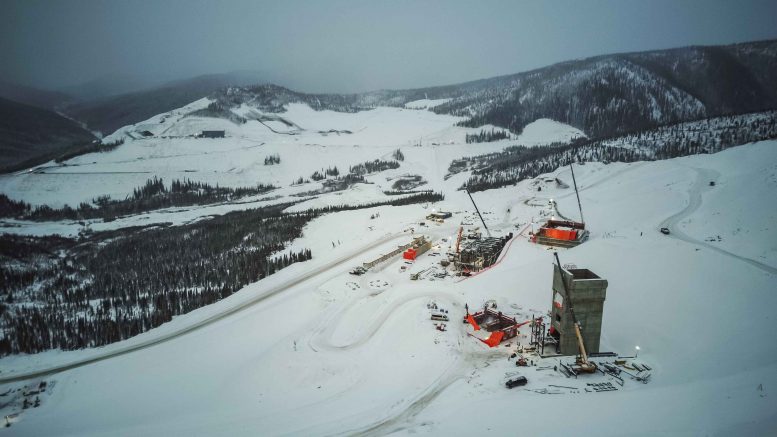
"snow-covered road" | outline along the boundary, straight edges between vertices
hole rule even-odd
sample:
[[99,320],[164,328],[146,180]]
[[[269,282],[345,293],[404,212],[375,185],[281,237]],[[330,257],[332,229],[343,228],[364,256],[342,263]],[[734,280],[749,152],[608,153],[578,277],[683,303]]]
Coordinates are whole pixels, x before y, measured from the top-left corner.
[[9,376],[0,376],[0,384],[38,378],[77,368],[155,346],[191,333],[235,314],[259,303],[277,294],[327,273],[335,272],[344,265],[363,255],[364,251],[379,245],[384,244],[403,237],[408,238],[404,232],[385,236],[338,258],[279,285],[269,288],[256,296],[235,306],[225,308],[218,312],[196,321],[174,331],[156,335],[153,331],[148,334],[151,338],[138,343],[119,347],[107,346],[108,351],[86,358],[50,367],[38,369]]
[[720,175],[717,171],[705,168],[692,168],[696,173],[696,178],[694,183],[688,193],[689,198],[688,205],[682,210],[664,220],[658,227],[667,227],[670,231],[669,237],[695,245],[704,247],[715,251],[725,255],[733,259],[747,263],[770,274],[777,275],[777,268],[747,257],[730,252],[720,247],[694,238],[685,233],[680,225],[682,221],[698,210],[702,204],[703,200],[703,194],[710,189],[710,182],[716,182]]

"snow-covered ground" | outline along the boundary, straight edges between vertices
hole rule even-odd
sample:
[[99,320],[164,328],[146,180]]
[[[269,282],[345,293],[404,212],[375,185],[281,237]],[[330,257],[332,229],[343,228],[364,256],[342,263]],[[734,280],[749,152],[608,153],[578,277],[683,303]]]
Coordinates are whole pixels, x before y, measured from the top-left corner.
[[451,99],[421,99],[416,101],[407,102],[404,106],[409,109],[427,109],[435,107],[440,105],[449,101]]
[[[517,343],[491,349],[469,336],[471,328],[460,323],[466,303],[473,309],[493,298],[502,310],[522,320],[547,312],[551,304],[552,250],[528,243],[525,233],[516,237],[497,266],[469,279],[427,276],[413,282],[408,275],[438,265],[461,221],[478,225],[467,195],[456,190],[467,174],[442,179],[452,158],[503,148],[506,143],[462,144],[465,131],[427,111],[382,108],[357,117],[381,116],[409,124],[406,136],[376,127],[387,139],[362,140],[362,146],[344,145],[343,134],[316,138],[317,145],[306,144],[305,133],[265,144],[261,153],[242,151],[249,140],[233,137],[223,140],[132,140],[114,152],[80,157],[83,165],[100,158],[98,167],[143,168],[160,173],[195,164],[202,170],[193,180],[210,173],[223,185],[291,179],[349,158],[354,163],[386,156],[400,146],[406,157],[400,168],[369,177],[377,186],[360,185],[310,201],[309,207],[329,202],[379,199],[392,178],[405,173],[423,175],[430,188],[443,191],[447,199],[436,204],[383,207],[326,215],[311,222],[292,246],[311,248],[315,259],[289,267],[213,305],[195,311],[130,340],[97,349],[0,359],[0,379],[92,358],[107,358],[41,378],[53,382],[40,407],[23,411],[11,428],[0,428],[6,435],[242,435],[423,434],[460,435],[472,433],[546,435],[763,435],[777,432],[777,345],[769,340],[777,298],[777,140],[751,144],[716,153],[648,163],[587,164],[574,167],[591,240],[573,249],[559,251],[562,262],[588,268],[609,281],[600,348],[631,356],[639,344],[639,361],[653,367],[651,382],[642,384],[627,378],[621,390],[603,393],[585,392],[586,383],[609,381],[602,375],[569,379],[551,369],[517,368],[509,358]],[[540,178],[509,187],[473,194],[490,229],[499,236],[524,230],[533,221],[552,214],[547,201],[553,198],[564,216],[578,218],[575,192]],[[433,239],[435,248],[410,265],[396,259],[377,266],[361,277],[349,275],[346,270],[410,240],[410,228]],[[305,129],[355,129],[361,122],[372,127],[379,119],[315,125],[301,107],[282,115]],[[229,159],[196,158],[152,160],[155,154],[211,151],[230,147]],[[272,147],[289,167],[275,179],[263,177],[281,169],[249,164],[251,153],[260,161]],[[426,305],[433,300],[451,313],[446,332],[435,330]],[[20,190],[16,178],[0,180],[0,188],[23,198],[45,188],[30,180],[29,191]],[[454,212],[445,224],[418,225],[432,209]],[[529,378],[526,388],[505,389],[505,375],[517,372]],[[68,188],[52,187],[37,199],[61,198]],[[225,179],[230,165],[250,167],[233,179]],[[105,184],[119,193],[134,186],[125,181]],[[547,175],[570,182],[568,167]],[[423,147],[407,147],[420,137],[431,138]],[[293,150],[299,166],[283,156],[285,148]],[[529,332],[525,326],[518,340],[526,346]],[[557,365],[558,359],[543,359],[540,367]],[[121,156],[134,160],[133,164],[114,164]],[[16,381],[0,388],[0,392],[23,385]],[[663,225],[674,230],[668,237],[658,231]]]
[[[386,171],[368,178],[376,186],[371,197],[360,195],[363,202],[385,200],[382,190],[391,190],[395,180],[402,175],[423,175],[428,182],[422,189],[441,189],[448,186],[443,180],[451,161],[456,158],[498,151],[509,145],[522,144],[531,146],[566,140],[583,134],[573,127],[548,120],[539,120],[526,127],[523,134],[514,139],[487,143],[465,144],[465,136],[481,130],[454,126],[459,118],[435,114],[428,111],[396,108],[382,108],[354,113],[315,111],[302,104],[291,104],[285,113],[266,115],[286,119],[304,129],[294,135],[278,134],[254,119],[240,126],[223,119],[183,116],[189,112],[207,106],[208,100],[203,99],[182,108],[121,129],[106,138],[106,142],[124,138],[125,143],[111,152],[88,154],[74,158],[61,165],[51,162],[38,167],[38,171],[0,175],[0,191],[13,199],[56,207],[67,204],[73,207],[107,194],[114,199],[123,199],[154,176],[162,178],[168,186],[175,179],[189,179],[221,186],[238,187],[252,186],[260,183],[276,185],[280,189],[249,202],[222,207],[218,211],[250,208],[262,205],[254,201],[271,196],[282,196],[280,201],[299,200],[287,196],[320,188],[321,184],[316,182],[290,186],[299,177],[309,179],[313,172],[336,166],[344,175],[350,166],[377,159],[392,159],[393,152],[400,149],[406,158],[399,169]],[[35,224],[0,219],[0,231],[38,235],[55,232],[65,235],[76,235],[83,225],[77,223]],[[180,223],[190,219],[194,213],[189,207],[181,219],[175,216],[179,209],[130,218],[123,223],[90,223],[94,230],[111,229],[121,226],[167,222]],[[226,139],[194,138],[201,130],[226,130]],[[279,155],[281,162],[275,165],[264,165],[264,158],[271,155]],[[156,136],[146,138],[138,133],[150,131]],[[241,114],[257,110],[240,108]],[[328,133],[332,129],[351,133]],[[464,179],[453,178],[460,185]]]

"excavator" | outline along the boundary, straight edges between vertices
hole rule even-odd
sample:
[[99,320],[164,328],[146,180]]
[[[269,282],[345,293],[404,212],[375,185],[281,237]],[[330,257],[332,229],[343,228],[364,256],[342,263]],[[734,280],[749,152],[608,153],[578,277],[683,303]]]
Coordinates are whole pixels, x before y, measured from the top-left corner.
[[562,285],[564,290],[564,302],[568,302],[568,307],[572,317],[579,349],[579,355],[576,360],[575,370],[582,373],[592,373],[596,372],[597,368],[596,364],[588,360],[588,356],[586,352],[581,331],[580,326],[575,314],[573,304],[567,288],[566,282],[563,277],[563,272],[557,252],[553,252],[555,257],[561,278]]

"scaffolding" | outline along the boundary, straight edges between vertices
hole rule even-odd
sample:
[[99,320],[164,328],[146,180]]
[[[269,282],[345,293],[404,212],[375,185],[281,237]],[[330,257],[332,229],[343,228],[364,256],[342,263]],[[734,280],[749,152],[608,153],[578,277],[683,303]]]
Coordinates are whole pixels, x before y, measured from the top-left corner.
[[554,354],[558,354],[558,342],[556,338],[547,334],[547,326],[542,317],[534,318],[533,316],[531,324],[531,330],[530,345],[534,346],[540,355],[544,357],[545,355],[545,346],[548,345],[555,346],[553,352]]
[[494,264],[498,258],[506,244],[512,237],[512,233],[505,237],[491,237],[474,240],[465,243],[459,254],[456,266],[459,270],[479,271]]

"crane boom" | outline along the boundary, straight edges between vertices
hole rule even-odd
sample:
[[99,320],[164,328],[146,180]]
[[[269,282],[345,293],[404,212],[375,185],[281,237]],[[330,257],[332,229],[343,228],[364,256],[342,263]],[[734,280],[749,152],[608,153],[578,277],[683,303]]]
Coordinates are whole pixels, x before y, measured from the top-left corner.
[[470,198],[481,221],[489,237],[491,237],[491,235],[490,231],[485,223],[485,222],[471,194],[468,190],[469,189],[465,189],[465,190]]
[[572,163],[570,163],[570,168],[572,176],[574,186],[580,213],[581,222],[584,226],[585,223],[582,211],[582,207],[581,204],[578,190],[575,177]]

